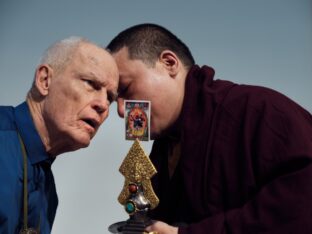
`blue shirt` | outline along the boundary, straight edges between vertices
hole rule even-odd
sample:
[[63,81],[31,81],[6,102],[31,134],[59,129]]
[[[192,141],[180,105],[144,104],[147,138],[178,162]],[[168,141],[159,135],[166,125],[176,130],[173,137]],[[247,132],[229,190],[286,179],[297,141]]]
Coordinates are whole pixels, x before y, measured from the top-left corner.
[[28,186],[28,227],[37,228],[40,222],[40,233],[50,233],[54,219],[58,202],[54,180],[51,168],[53,160],[46,152],[44,146],[38,133],[35,128],[27,103],[25,102],[15,108],[0,106],[0,234],[14,234],[19,232],[23,225],[23,157],[20,143],[18,137],[18,131],[24,143],[27,152]]

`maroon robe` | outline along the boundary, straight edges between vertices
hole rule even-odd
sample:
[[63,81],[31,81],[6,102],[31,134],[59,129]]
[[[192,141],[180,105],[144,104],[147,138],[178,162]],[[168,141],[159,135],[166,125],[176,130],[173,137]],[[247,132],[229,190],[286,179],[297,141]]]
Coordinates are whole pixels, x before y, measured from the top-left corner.
[[214,70],[206,66],[201,68],[194,66],[189,72],[186,82],[186,90],[182,112],[175,130],[179,132],[181,145],[181,155],[173,176],[169,179],[168,168],[168,148],[174,138],[170,136],[155,140],[151,154],[151,158],[159,173],[153,178],[153,186],[160,200],[159,206],[151,212],[152,218],[172,224],[187,223],[186,227],[180,226],[179,234],[193,233],[198,234],[254,234],[285,234],[289,233],[312,234],[312,117],[308,112],[285,96],[273,90],[261,87],[235,84],[229,81],[213,80]]

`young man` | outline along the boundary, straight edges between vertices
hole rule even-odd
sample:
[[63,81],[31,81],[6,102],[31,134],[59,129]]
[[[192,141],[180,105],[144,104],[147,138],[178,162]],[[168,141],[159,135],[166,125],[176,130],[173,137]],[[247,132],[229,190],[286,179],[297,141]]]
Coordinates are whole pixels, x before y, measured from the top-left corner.
[[196,65],[190,51],[182,41],[166,29],[155,24],[142,24],[126,29],[114,38],[107,47],[111,52],[117,63],[120,75],[118,105],[119,116],[124,116],[123,99],[150,100],[152,104],[151,117],[151,137],[155,139],[152,151],[150,156],[158,172],[153,181],[153,186],[160,200],[159,206],[151,212],[151,217],[164,222],[156,222],[146,230],[163,234],[176,233],[182,234],[191,233],[197,234],[246,233],[312,233],[312,225],[310,221],[312,217],[312,117],[307,111],[285,96],[273,90],[261,87],[235,84],[229,81],[214,80],[214,70],[207,66],[200,67]]
[[35,72],[34,82],[27,96],[26,101],[15,108],[4,106],[0,106],[0,201],[0,233],[9,233],[32,233],[50,233],[54,219],[58,201],[53,177],[51,169],[51,165],[57,155],[82,148],[87,147],[100,126],[107,117],[110,103],[116,98],[118,79],[118,71],[114,60],[108,52],[84,39],[72,37],[56,43],[47,50]]

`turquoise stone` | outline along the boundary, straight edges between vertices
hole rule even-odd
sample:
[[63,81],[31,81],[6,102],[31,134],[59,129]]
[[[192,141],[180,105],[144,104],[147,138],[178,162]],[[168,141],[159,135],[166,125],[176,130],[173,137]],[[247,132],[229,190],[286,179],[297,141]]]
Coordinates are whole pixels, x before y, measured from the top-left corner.
[[135,204],[134,206],[133,202],[129,201],[131,202],[127,202],[125,206],[125,209],[127,213],[133,213],[135,210]]

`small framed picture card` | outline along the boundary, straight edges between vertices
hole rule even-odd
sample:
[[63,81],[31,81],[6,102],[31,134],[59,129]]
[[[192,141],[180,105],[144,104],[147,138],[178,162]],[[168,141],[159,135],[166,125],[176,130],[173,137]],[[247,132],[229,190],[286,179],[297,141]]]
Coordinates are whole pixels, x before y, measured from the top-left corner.
[[143,141],[147,141],[149,140],[150,132],[150,115],[151,105],[150,101],[138,100],[126,100],[124,101],[125,113],[125,126],[126,140],[133,140],[137,139]]

